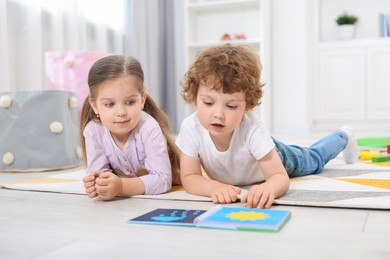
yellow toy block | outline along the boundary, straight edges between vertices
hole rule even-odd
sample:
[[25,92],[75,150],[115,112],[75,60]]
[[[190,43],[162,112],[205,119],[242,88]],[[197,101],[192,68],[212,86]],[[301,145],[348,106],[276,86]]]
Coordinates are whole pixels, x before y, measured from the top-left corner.
[[370,160],[374,157],[381,156],[380,152],[378,151],[359,151],[359,158],[362,160]]

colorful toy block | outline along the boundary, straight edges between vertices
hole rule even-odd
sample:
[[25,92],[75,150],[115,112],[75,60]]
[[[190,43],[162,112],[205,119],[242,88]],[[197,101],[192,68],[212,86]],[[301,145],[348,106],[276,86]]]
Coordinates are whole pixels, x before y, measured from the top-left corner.
[[370,160],[374,157],[380,156],[382,154],[378,151],[362,150],[360,151],[359,152],[359,158],[362,160]]
[[390,161],[390,156],[377,156],[379,157],[374,157],[372,158],[372,162],[385,162]]

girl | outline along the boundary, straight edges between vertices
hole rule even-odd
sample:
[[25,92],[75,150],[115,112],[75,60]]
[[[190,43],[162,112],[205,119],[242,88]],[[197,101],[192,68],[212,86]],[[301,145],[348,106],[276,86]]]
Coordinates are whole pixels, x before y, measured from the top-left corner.
[[81,114],[80,130],[83,153],[89,175],[83,178],[84,186],[88,195],[92,198],[97,196],[104,200],[110,200],[118,195],[157,194],[169,191],[173,182],[179,184],[178,167],[178,151],[171,134],[167,117],[157,106],[151,97],[146,94],[144,87],[144,75],[140,63],[132,57],[127,57],[112,55],[103,58],[94,63],[89,72],[88,81],[90,92],[84,103]]
[[[301,176],[320,173],[327,162],[335,157],[344,149],[344,158],[347,163],[354,163],[357,159],[357,144],[351,132],[350,128],[346,127],[320,140],[308,148],[286,145],[272,138],[267,132],[264,126],[252,111],[260,102],[263,92],[263,86],[260,82],[262,68],[258,56],[249,47],[227,44],[223,46],[213,47],[200,52],[186,74],[182,83],[182,94],[185,101],[196,106],[196,111],[183,121],[176,143],[181,150],[180,165],[181,178],[184,188],[190,193],[211,197],[214,203],[230,203],[236,201],[242,190],[235,185],[252,185],[248,193],[242,196],[241,202],[246,203],[248,207],[269,208],[275,199],[285,194],[289,187],[289,177]],[[207,178],[201,174],[201,166],[206,171]]]

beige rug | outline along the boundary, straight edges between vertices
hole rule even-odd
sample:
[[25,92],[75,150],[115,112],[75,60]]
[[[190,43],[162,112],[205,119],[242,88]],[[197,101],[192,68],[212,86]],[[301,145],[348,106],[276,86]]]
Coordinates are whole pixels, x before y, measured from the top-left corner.
[[[292,205],[322,207],[365,208],[372,209],[390,209],[390,167],[385,165],[359,163],[351,165],[347,165],[341,161],[334,160],[329,163],[321,174],[291,179],[291,183],[290,188],[287,194],[277,199],[274,204],[285,205]],[[76,194],[86,195],[81,179],[86,174],[84,170],[77,169],[66,173],[62,173],[51,175],[47,177],[13,182],[11,183],[0,183],[0,187],[9,189],[35,191]],[[210,198],[188,194],[179,186],[174,186],[170,192],[158,195],[138,195],[132,197],[147,199],[181,200],[196,201],[207,201],[212,202]]]

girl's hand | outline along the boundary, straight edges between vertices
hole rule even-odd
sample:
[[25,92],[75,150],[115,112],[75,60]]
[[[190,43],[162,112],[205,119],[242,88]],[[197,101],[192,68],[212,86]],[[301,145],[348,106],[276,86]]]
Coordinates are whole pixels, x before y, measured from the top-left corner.
[[95,186],[97,194],[98,197],[104,200],[110,200],[122,192],[122,182],[121,180],[118,176],[111,172],[104,172],[99,174],[95,181]]
[[240,194],[241,190],[240,188],[230,185],[224,184],[222,184],[212,189],[210,196],[213,201],[213,203],[218,204],[228,204],[237,201],[238,197],[238,194]]
[[85,190],[87,194],[90,198],[96,197],[97,195],[96,189],[95,186],[95,181],[98,176],[99,176],[99,172],[93,171],[95,172],[92,172],[88,175],[83,178],[82,181],[83,181]]
[[265,183],[258,185],[254,185],[250,188],[249,192],[242,197],[241,202],[246,203],[248,208],[270,208],[275,198],[275,196],[271,190],[267,187],[266,183]]

